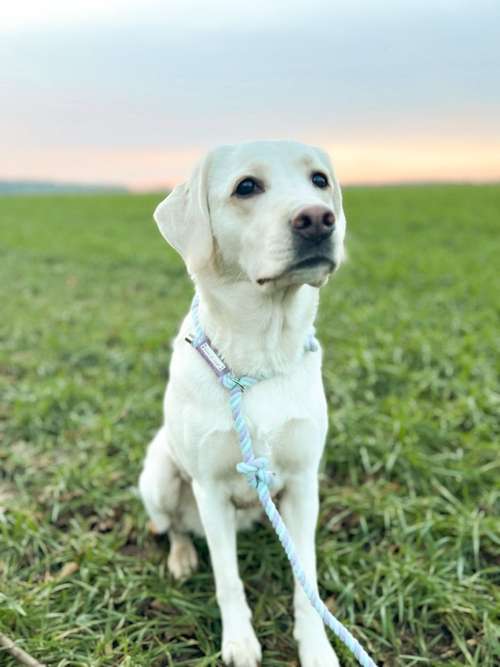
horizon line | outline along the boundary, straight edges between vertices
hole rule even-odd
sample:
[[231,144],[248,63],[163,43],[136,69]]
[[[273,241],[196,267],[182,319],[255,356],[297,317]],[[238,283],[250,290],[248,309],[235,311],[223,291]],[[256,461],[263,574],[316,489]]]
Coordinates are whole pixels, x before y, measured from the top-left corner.
[[[139,195],[169,193],[174,189],[175,185],[164,183],[159,183],[142,186],[138,186],[124,182],[92,182],[58,179],[35,179],[31,178],[23,179],[4,178],[0,177],[0,196],[44,195],[71,194],[110,194],[114,191],[119,194]],[[340,184],[343,189],[368,188],[412,187],[453,186],[491,186],[500,185],[500,177],[472,179],[437,178],[400,180],[360,181],[347,180]],[[2,189],[2,185],[12,186],[12,191]],[[36,187],[47,188],[36,191]],[[21,190],[26,185],[26,191]],[[20,189],[16,191],[17,185]],[[30,187],[35,189],[30,191]]]

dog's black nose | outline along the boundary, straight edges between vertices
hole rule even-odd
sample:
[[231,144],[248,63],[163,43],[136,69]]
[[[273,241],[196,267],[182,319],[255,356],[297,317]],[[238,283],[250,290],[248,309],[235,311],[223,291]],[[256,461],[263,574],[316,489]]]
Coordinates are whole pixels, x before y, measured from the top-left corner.
[[335,217],[333,211],[325,206],[317,205],[303,208],[294,216],[291,222],[293,233],[301,237],[310,241],[317,242],[323,241],[331,235],[335,226]]

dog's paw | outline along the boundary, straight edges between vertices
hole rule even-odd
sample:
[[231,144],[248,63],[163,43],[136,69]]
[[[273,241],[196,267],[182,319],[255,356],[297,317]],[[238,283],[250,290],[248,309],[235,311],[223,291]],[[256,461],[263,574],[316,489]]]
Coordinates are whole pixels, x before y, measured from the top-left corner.
[[174,541],[171,546],[167,562],[168,568],[173,577],[178,580],[186,578],[197,568],[198,562],[196,551],[189,537],[184,539]]
[[147,529],[150,534],[155,537],[160,537],[166,533],[168,528],[169,524],[167,520],[155,522],[151,520],[147,524]]
[[222,657],[225,665],[231,665],[234,667],[257,667],[261,660],[261,648],[259,643],[251,626],[249,631],[242,635],[224,637],[222,647]]
[[309,641],[304,641],[299,644],[299,654],[301,667],[339,667],[339,662],[336,654],[334,650],[331,646],[326,636],[313,642]]

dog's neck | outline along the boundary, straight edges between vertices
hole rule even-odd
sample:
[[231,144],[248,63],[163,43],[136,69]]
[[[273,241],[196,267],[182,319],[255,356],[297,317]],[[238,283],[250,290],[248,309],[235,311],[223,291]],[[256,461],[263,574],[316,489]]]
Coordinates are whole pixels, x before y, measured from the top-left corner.
[[268,377],[290,371],[302,357],[307,336],[313,326],[318,304],[318,289],[306,285],[293,287],[273,292],[258,291],[254,285],[243,281],[211,286],[207,280],[197,287],[200,298],[200,321],[205,333],[235,375],[247,375],[259,377]]

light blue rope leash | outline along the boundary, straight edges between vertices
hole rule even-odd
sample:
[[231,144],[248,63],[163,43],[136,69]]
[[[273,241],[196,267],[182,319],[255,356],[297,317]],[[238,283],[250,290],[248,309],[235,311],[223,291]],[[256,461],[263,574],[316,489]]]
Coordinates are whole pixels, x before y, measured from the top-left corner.
[[[375,663],[356,639],[328,609],[319,596],[315,589],[307,579],[288,531],[269,493],[269,487],[273,482],[273,473],[268,470],[268,460],[264,457],[255,458],[250,433],[242,409],[242,398],[244,390],[257,383],[259,379],[246,376],[237,377],[232,374],[211,345],[202,328],[199,317],[199,297],[195,294],[191,311],[196,337],[188,340],[213,369],[222,385],[229,390],[231,408],[235,429],[238,435],[243,461],[236,466],[237,471],[244,475],[251,486],[256,489],[260,501],[284,549],[296,578],[300,583],[308,599],[323,621],[354,655],[362,667],[377,667]],[[313,332],[306,341],[306,350],[312,351],[319,348]]]

